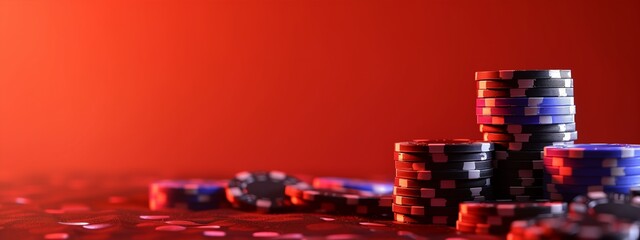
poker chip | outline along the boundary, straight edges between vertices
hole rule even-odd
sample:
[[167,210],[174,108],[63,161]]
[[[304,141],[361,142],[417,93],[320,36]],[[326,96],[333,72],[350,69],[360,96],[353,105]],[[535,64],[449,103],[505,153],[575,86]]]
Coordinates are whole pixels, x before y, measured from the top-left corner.
[[497,175],[499,176],[507,176],[511,178],[540,178],[544,176],[544,169],[523,169],[511,168],[513,169],[505,168],[500,168],[506,170],[506,171],[501,172]]
[[480,124],[556,124],[571,123],[575,122],[574,115],[541,115],[537,116],[476,116],[477,122]]
[[571,70],[499,70],[495,71],[480,71],[476,72],[475,77],[476,80],[500,80],[507,79],[505,80],[518,79],[556,79],[571,78]]
[[502,80],[482,80],[476,81],[477,87],[479,89],[500,89],[509,88],[507,89],[516,88],[573,88],[573,79],[569,78],[560,79],[554,78],[556,79],[524,79]]
[[538,151],[542,152],[545,146],[549,146],[556,145],[571,144],[575,143],[572,141],[567,141],[563,142],[494,142],[494,144],[496,151]]
[[482,115],[505,116],[513,115],[516,116],[524,116],[547,115],[564,115],[575,114],[576,110],[575,106],[558,106],[554,107],[482,107],[476,108],[476,115]]
[[495,162],[497,166],[502,169],[510,169],[510,170],[514,169],[531,170],[535,170],[539,169],[541,170],[545,168],[542,160],[499,160]]
[[460,188],[449,188],[445,189],[435,188],[412,188],[394,186],[393,196],[397,196],[412,197],[428,199],[429,198],[453,198],[462,199],[466,201],[477,199],[478,197],[482,197],[491,196],[492,188],[488,186],[484,187]]
[[631,188],[637,185],[618,185],[614,186],[592,185],[569,185],[563,184],[545,183],[545,191],[553,193],[560,193],[583,194],[587,194],[590,192],[596,192],[617,193],[629,193]]
[[518,186],[508,186],[497,189],[497,191],[503,191],[507,192],[510,196],[542,196],[543,194],[544,188],[542,187],[534,186],[530,187]]
[[311,188],[309,185],[294,177],[290,176],[283,172],[277,171],[264,171],[248,172],[244,171],[236,174],[229,182],[226,191],[227,199],[231,202],[234,207],[246,210],[252,210],[262,212],[275,212],[285,210],[291,205],[285,194],[285,187],[293,185],[300,189]]
[[518,239],[630,239],[638,239],[640,230],[638,223],[632,223],[609,214],[598,214],[594,215],[576,214],[564,216],[545,217],[527,220],[519,220],[512,223],[507,239],[517,240]]
[[391,200],[390,196],[385,196],[380,199],[386,199],[385,202],[388,202],[389,206],[385,206],[361,204],[346,204],[343,202],[334,202],[326,199],[306,200],[296,197],[291,197],[291,201],[301,210],[310,210],[316,212],[326,213],[340,215],[358,215],[380,217],[388,217],[392,214],[390,204],[391,204]]
[[581,168],[565,167],[561,167],[545,166],[545,171],[550,174],[554,175],[567,176],[627,176],[640,175],[640,167],[621,167],[599,168]]
[[489,142],[474,141],[467,139],[457,139],[447,140],[443,139],[429,140],[424,140],[421,139],[408,142],[400,142],[395,144],[395,152],[407,152],[409,153],[413,152],[436,153],[473,153],[488,152],[493,150],[493,144]]
[[445,154],[435,153],[409,153],[396,152],[394,155],[394,160],[398,161],[415,162],[445,163],[450,162],[458,162],[475,161],[492,160],[492,152],[465,153],[449,153]]
[[300,188],[294,185],[285,187],[285,194],[290,197],[295,197],[301,200],[312,202],[330,202],[339,205],[359,205],[389,207],[392,199],[388,196],[383,196],[376,194],[361,192],[345,192],[336,190],[322,189],[312,189]]
[[222,204],[226,202],[225,197],[225,193],[226,181],[220,180],[188,179],[190,180],[163,180],[154,182],[149,185],[149,208],[153,210],[180,209],[197,210],[206,210],[219,208]]
[[416,216],[398,213],[394,213],[394,219],[396,223],[415,224],[426,224],[447,225],[454,225],[456,220],[456,216]]
[[492,161],[494,146],[491,142],[476,141],[464,139],[455,139],[453,140],[416,140],[409,142],[400,142],[395,144],[394,162],[395,170],[392,211],[396,222],[403,223],[428,224],[441,224],[454,225],[459,203],[465,201],[475,201],[492,199],[491,179],[494,173]]
[[601,185],[605,186],[626,185],[640,185],[640,175],[631,176],[611,177],[603,177],[593,176],[583,177],[567,176],[563,176],[547,174],[546,176],[550,183],[562,184],[573,185]]
[[626,158],[573,158],[553,157],[549,157],[545,156],[543,159],[544,164],[549,166],[558,167],[564,167],[587,168],[595,168],[602,167],[600,168],[621,167],[636,167],[640,166],[640,157]]
[[480,98],[476,99],[476,106],[479,107],[542,107],[565,106],[570,106],[574,105],[574,97],[519,97],[517,98]]
[[414,162],[394,161],[395,169],[404,170],[414,170],[418,171],[431,169],[436,170],[477,170],[492,169],[492,162],[483,160],[481,161],[456,162],[446,163],[436,163]]
[[555,157],[578,158],[629,158],[640,157],[640,145],[626,144],[577,144],[561,146],[552,146],[544,149],[545,153],[545,156]]
[[544,158],[543,153],[542,151],[495,151],[495,158],[498,160],[540,160]]
[[526,187],[539,186],[543,186],[544,184],[544,179],[542,178],[527,178],[513,177],[509,177],[506,181],[501,184],[501,186],[522,186]]
[[565,124],[555,124],[533,125],[519,125],[515,124],[509,125],[500,125],[480,124],[480,132],[503,133],[549,133],[568,132],[572,132],[576,131],[576,123],[567,123]]
[[342,191],[346,191],[351,190],[367,192],[374,194],[385,195],[391,195],[393,188],[393,182],[376,181],[372,181],[368,180],[347,178],[337,177],[317,177],[313,179],[312,184],[313,188],[318,189],[326,189]]
[[513,88],[509,89],[503,89],[477,90],[477,98],[493,98],[516,97],[573,97],[574,93],[573,88]]
[[640,196],[640,186],[634,186],[629,189],[629,193],[633,196]]
[[542,216],[551,216],[562,215],[566,213],[567,204],[560,202],[537,201],[519,202],[513,202],[506,199],[501,201],[487,202],[469,202],[461,203],[456,225],[456,229],[461,232],[484,234],[504,234],[509,232],[512,222],[523,219],[527,219]]
[[424,188],[422,187],[431,188],[449,189],[456,188],[468,188],[483,187],[487,187],[491,186],[491,178],[481,179],[474,179],[452,180],[451,179],[445,180],[420,180],[401,178],[396,177],[394,181],[395,186],[413,188]]
[[444,171],[436,170],[432,171],[428,170],[404,170],[396,169],[395,173],[398,178],[414,179],[421,180],[444,179],[485,179],[493,176],[493,169],[473,170],[448,170]]
[[554,133],[530,133],[522,134],[500,133],[484,133],[483,136],[484,140],[489,141],[502,141],[525,142],[553,142],[568,141],[572,141],[577,140],[578,134],[575,130],[574,132]]

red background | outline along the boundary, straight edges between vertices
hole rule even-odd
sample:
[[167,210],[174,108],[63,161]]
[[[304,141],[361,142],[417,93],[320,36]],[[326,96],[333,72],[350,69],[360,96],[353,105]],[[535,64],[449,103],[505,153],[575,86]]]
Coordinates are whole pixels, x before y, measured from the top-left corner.
[[0,169],[5,172],[83,171],[115,173],[141,171],[169,174],[181,173],[195,176],[228,175],[244,169],[275,169],[321,175],[366,176],[392,173],[392,143],[413,138],[480,138],[474,114],[474,70],[537,68],[568,68],[573,70],[581,142],[640,142],[640,95],[640,62],[640,1],[474,1],[374,1],[370,0],[212,1],[115,0],[101,1],[44,1],[2,0],[0,6]]

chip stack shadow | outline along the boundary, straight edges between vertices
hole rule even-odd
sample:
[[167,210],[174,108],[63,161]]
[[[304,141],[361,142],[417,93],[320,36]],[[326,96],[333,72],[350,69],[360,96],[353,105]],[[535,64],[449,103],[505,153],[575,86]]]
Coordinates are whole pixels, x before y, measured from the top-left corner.
[[456,139],[454,140],[415,140],[407,142],[399,142],[395,144],[394,160],[396,173],[394,182],[392,210],[394,214],[394,221],[401,223],[434,224],[454,226],[457,219],[459,204],[464,201],[485,200],[492,199],[491,178],[493,174],[492,160],[494,147],[492,143],[465,139]]
[[494,188],[497,199],[525,200],[544,199],[544,173],[542,152],[545,146],[570,144],[577,139],[578,135],[574,118],[576,111],[574,100],[573,81],[570,70],[500,70],[476,72],[475,78],[478,90],[476,102],[476,117],[485,141],[492,141],[495,145],[495,161]]

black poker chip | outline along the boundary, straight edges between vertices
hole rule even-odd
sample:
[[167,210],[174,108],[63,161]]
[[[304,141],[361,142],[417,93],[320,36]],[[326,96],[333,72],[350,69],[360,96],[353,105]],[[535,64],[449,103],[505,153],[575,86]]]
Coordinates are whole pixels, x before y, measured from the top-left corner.
[[466,180],[468,179],[460,180],[420,180],[401,178],[396,177],[394,181],[395,186],[401,187],[414,188],[437,188],[444,189],[463,188],[486,187],[491,186],[491,178],[481,179],[476,179]]
[[519,169],[511,168],[513,169],[505,168],[499,168],[500,172],[499,171],[498,176],[502,177],[517,178],[543,178],[545,173],[545,169]]
[[391,196],[385,196],[364,191],[340,191],[332,189],[314,189],[300,188],[296,186],[287,186],[285,189],[285,194],[290,197],[295,197],[308,202],[330,202],[339,205],[356,205],[379,206],[390,206],[391,200]]
[[394,161],[395,169],[404,170],[478,170],[489,169],[493,168],[492,165],[492,161],[481,160],[483,161],[454,162],[444,163],[434,163],[418,162],[414,162]]
[[292,197],[291,200],[299,209],[312,211],[326,213],[341,215],[361,215],[368,216],[385,217],[390,217],[392,213],[390,203],[390,196],[389,199],[389,206],[368,205],[364,204],[346,204],[343,202],[336,202],[316,199],[311,201],[307,200],[297,197]]
[[551,133],[526,133],[522,134],[500,133],[484,133],[483,138],[487,141],[501,141],[526,142],[526,143],[533,142],[551,142],[572,141],[576,140],[578,136],[578,132],[574,131],[575,132]]
[[523,169],[527,170],[540,169],[544,169],[544,164],[542,160],[499,160],[495,161],[497,168],[499,168],[507,170],[512,170],[516,169],[518,170]]
[[477,94],[478,98],[492,98],[515,97],[571,97],[575,94],[573,88],[512,88],[510,89],[499,89],[481,90],[477,90]]
[[640,221],[640,197],[635,197],[632,195],[626,194],[601,192],[598,191],[594,192],[589,192],[584,195],[582,195],[575,197],[569,206],[569,211],[573,213],[590,214],[612,214],[619,218],[631,221]]
[[397,178],[401,178],[421,180],[426,180],[461,179],[484,179],[493,176],[493,169],[473,170],[438,170],[434,171],[428,170],[404,170],[396,169],[395,173]]
[[245,172],[247,171],[238,173],[230,180],[226,189],[226,195],[228,200],[235,207],[248,210],[263,212],[275,212],[284,210],[290,207],[291,203],[285,193],[285,186],[296,185],[299,189],[312,188],[307,184],[298,179],[283,172],[277,171],[267,171]]
[[457,207],[461,202],[470,201],[480,201],[489,200],[482,196],[476,197],[472,197],[472,199],[448,198],[427,198],[409,197],[397,195],[393,197],[393,203],[398,205],[413,206],[419,206],[442,207]]
[[541,186],[533,186],[529,187],[517,186],[501,186],[497,188],[497,191],[502,194],[506,194],[512,196],[543,196],[544,192],[544,188]]
[[410,153],[394,152],[394,160],[398,161],[415,162],[441,163],[454,162],[479,161],[487,160],[491,160],[493,156],[491,152],[465,153]]
[[397,213],[408,215],[417,216],[429,216],[456,215],[458,212],[458,206],[436,207],[416,205],[404,205],[392,204],[392,212]]
[[638,239],[640,236],[640,227],[638,223],[620,219],[613,215],[607,214],[586,215],[584,214],[572,214],[565,216],[543,217],[534,219],[513,221],[507,239]]
[[515,134],[524,133],[550,133],[571,132],[576,131],[576,123],[566,123],[564,124],[545,124],[523,125],[515,125],[517,124],[504,125],[480,124],[480,132],[501,133],[511,133]]
[[522,79],[558,79],[571,78],[571,70],[553,69],[555,70],[505,70],[483,71],[479,71],[475,73],[475,80],[499,80]]
[[559,142],[494,142],[494,144],[496,151],[543,151],[544,147],[558,145],[566,145],[573,144],[573,141],[563,141]]
[[541,151],[495,151],[495,159],[500,160],[542,160],[543,158],[543,152]]
[[524,79],[502,80],[481,80],[476,82],[478,89],[494,89],[517,88],[569,88],[573,87],[573,79],[569,78],[560,79],[556,78],[554,79]]
[[529,216],[543,214],[565,214],[567,211],[567,204],[563,202],[553,202],[542,200],[538,201],[516,202],[509,200],[500,200],[496,201],[476,202],[466,202],[460,204],[460,213],[463,214],[490,215],[507,217],[510,216]]
[[446,189],[434,188],[420,188],[410,187],[412,188],[395,186],[393,190],[393,195],[398,196],[420,198],[453,198],[461,200],[470,201],[476,200],[481,197],[485,197],[485,200],[491,200],[492,192],[493,192],[491,186],[478,187],[464,188],[450,188]]
[[477,141],[466,139],[435,139],[431,140],[425,139],[420,139],[407,142],[401,142],[395,143],[395,152],[413,153],[417,152],[430,153],[469,153],[488,152],[493,150],[493,144],[489,142]]
[[521,186],[525,187],[538,186],[543,186],[544,184],[544,178],[529,178],[509,177],[511,178],[501,179],[502,184],[500,185],[511,186]]

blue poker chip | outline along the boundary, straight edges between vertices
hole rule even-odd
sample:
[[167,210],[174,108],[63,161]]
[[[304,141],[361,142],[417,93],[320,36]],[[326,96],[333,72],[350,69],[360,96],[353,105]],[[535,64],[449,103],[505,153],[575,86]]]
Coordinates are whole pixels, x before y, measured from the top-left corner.
[[482,124],[498,124],[502,125],[507,124],[552,124],[571,123],[575,122],[575,115],[541,115],[539,116],[476,116],[477,123]]
[[544,164],[549,166],[556,167],[564,167],[587,168],[595,168],[602,167],[600,168],[615,167],[636,167],[640,166],[640,157],[628,158],[574,158],[552,157],[544,157],[543,160]]
[[630,189],[637,185],[618,185],[614,186],[592,185],[572,185],[560,184],[548,183],[544,185],[547,192],[560,193],[583,194],[590,192],[599,191],[605,192],[622,193],[629,193]]
[[571,70],[563,69],[547,69],[543,70],[505,70],[483,71],[477,71],[475,74],[475,80],[497,80],[504,79],[508,80],[513,79],[554,79],[571,78]]
[[572,105],[570,106],[565,106],[543,107],[480,107],[476,108],[476,115],[487,115],[498,116],[507,115],[524,116],[547,115],[567,115],[576,113],[576,107]]
[[527,107],[542,107],[565,106],[570,106],[574,105],[574,97],[518,97],[514,98],[480,98],[476,99],[476,107],[510,107],[514,106]]
[[550,174],[554,175],[567,176],[625,176],[640,175],[640,167],[621,167],[599,168],[585,168],[565,167],[561,167],[545,166],[545,171]]
[[640,157],[640,145],[628,144],[611,144],[600,143],[596,144],[578,144],[559,146],[552,146],[545,148],[545,155],[548,156],[560,157],[575,158],[629,158]]
[[545,180],[550,183],[558,184],[575,185],[601,185],[605,186],[628,185],[640,185],[640,175],[631,176],[613,177],[602,177],[594,176],[584,177],[564,176],[545,174]]
[[362,191],[383,195],[391,195],[393,191],[393,182],[378,181],[374,181],[358,179],[335,177],[317,177],[313,179],[312,186],[317,189],[345,190],[349,190]]
[[151,183],[149,186],[149,209],[154,210],[178,209],[199,210],[205,210],[219,208],[221,204],[225,203],[225,194],[226,180],[215,180],[193,179],[187,180],[163,180]]

